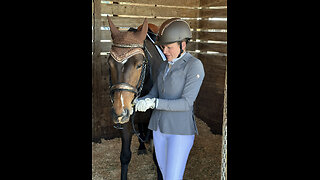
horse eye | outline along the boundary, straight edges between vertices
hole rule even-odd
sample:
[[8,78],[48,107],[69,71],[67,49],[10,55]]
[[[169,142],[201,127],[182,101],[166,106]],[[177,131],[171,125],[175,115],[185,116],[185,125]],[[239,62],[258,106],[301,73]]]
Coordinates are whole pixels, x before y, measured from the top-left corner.
[[142,64],[139,64],[137,67],[137,69],[141,68],[142,66]]

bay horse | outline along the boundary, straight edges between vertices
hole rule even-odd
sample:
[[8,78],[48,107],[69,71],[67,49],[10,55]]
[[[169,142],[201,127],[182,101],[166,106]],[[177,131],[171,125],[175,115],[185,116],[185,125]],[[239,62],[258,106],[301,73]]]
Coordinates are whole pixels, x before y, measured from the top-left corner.
[[[147,127],[151,116],[152,110],[148,110],[145,112],[135,112],[134,107],[135,100],[140,96],[144,96],[150,91],[155,80],[158,74],[158,69],[163,61],[160,54],[152,41],[152,36],[154,39],[157,30],[155,25],[147,23],[147,19],[145,19],[142,25],[137,29],[131,28],[127,31],[123,32],[118,30],[111,20],[109,16],[107,16],[111,33],[112,41],[113,42],[107,62],[109,66],[110,96],[112,104],[111,114],[115,127],[119,129],[122,143],[120,156],[121,168],[121,180],[127,180],[128,166],[130,162],[132,153],[130,148],[133,132],[138,135],[138,137],[140,144],[138,152],[141,150],[145,149],[144,142],[148,142],[151,132]],[[155,152],[153,150],[153,159],[157,169],[157,175],[158,179],[163,179],[155,156]],[[140,134],[135,131],[135,123],[139,123],[139,130]],[[146,129],[146,131],[141,130]]]

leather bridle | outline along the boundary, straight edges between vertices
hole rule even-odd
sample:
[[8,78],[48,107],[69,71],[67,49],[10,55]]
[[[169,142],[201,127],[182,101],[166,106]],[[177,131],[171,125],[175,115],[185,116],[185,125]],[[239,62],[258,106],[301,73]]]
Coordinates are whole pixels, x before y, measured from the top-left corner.
[[[116,84],[112,84],[111,73],[110,67],[109,70],[109,81],[110,95],[110,99],[112,104],[112,106],[114,102],[113,97],[115,91],[128,91],[135,94],[135,96],[132,102],[131,103],[134,109],[135,107],[132,103],[140,96],[143,86],[148,63],[149,62],[147,57],[146,56],[146,52],[147,50],[145,46],[145,41],[143,45],[139,44],[112,44],[113,47],[126,48],[140,48],[140,52],[138,51],[128,51],[130,52],[128,53],[133,52],[132,54],[126,56],[126,59],[128,59],[133,56],[137,54],[142,54],[144,58],[143,61],[142,70],[137,84],[136,87],[133,86],[128,83],[124,82],[121,82]],[[132,119],[132,125],[134,133],[142,142],[146,142],[146,138],[144,141],[139,135],[140,135],[136,130],[134,126],[134,119],[135,109],[133,110]],[[110,55],[118,62],[122,62],[125,60],[124,58],[120,58],[115,54],[113,52],[111,48]],[[114,128],[119,129],[123,129],[123,128],[122,124],[118,123],[114,124]]]
[[[109,67],[109,81],[110,95],[110,99],[113,106],[114,101],[114,97],[113,96],[115,91],[128,91],[132,93],[134,93],[135,97],[131,103],[133,104],[133,103],[140,95],[143,87],[148,61],[146,57],[146,52],[145,43],[142,44],[112,44],[113,47],[126,48],[134,48],[126,53],[124,56],[120,56],[113,52],[112,47],[110,53],[110,54],[113,58],[115,60],[118,62],[122,62],[137,54],[142,54],[143,56],[143,61],[141,73],[139,79],[139,80],[136,86],[133,86],[128,83],[124,82],[122,82],[115,84],[112,83],[111,75],[111,71]],[[140,49],[135,49],[138,48]]]

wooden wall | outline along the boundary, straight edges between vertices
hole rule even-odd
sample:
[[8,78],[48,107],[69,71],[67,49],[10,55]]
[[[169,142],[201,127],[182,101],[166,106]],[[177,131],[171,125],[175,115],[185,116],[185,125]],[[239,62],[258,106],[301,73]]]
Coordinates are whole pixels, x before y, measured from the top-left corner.
[[227,18],[226,0],[186,0],[182,1],[162,0],[125,0],[105,1],[93,0],[93,13],[92,17],[93,27],[92,40],[93,38],[92,48],[93,46],[92,71],[93,102],[92,109],[92,138],[111,138],[119,136],[118,131],[114,129],[110,114],[111,105],[109,97],[108,80],[108,67],[106,61],[112,42],[107,17],[108,14],[116,26],[121,30],[126,30],[130,27],[137,27],[143,23],[144,18],[148,18],[148,22],[159,26],[167,19],[175,17],[179,17],[184,19],[189,23],[193,33],[193,38],[187,47],[187,50],[202,61],[205,67],[206,76],[195,105],[195,111],[196,115],[205,121],[215,133],[221,133],[223,101],[224,75],[226,65],[227,43],[226,45],[227,38],[226,34],[227,24],[226,20],[212,20],[211,18]]
[[213,133],[218,134],[222,134],[223,114],[224,96],[225,78],[227,59],[227,0],[200,0],[200,18],[202,18],[199,23],[199,27],[201,30],[198,34],[198,38],[200,41],[198,48],[201,52],[196,55],[203,63],[205,71],[205,77],[201,88],[195,104],[195,115],[207,123]]

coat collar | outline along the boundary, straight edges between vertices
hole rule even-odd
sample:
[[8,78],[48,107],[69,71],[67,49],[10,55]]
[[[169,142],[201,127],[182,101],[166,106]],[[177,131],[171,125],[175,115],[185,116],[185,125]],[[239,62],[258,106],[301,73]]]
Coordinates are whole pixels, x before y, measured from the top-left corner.
[[189,60],[189,59],[191,55],[190,53],[186,52],[182,58],[175,62],[173,66],[171,67],[174,68],[179,67],[180,66]]

